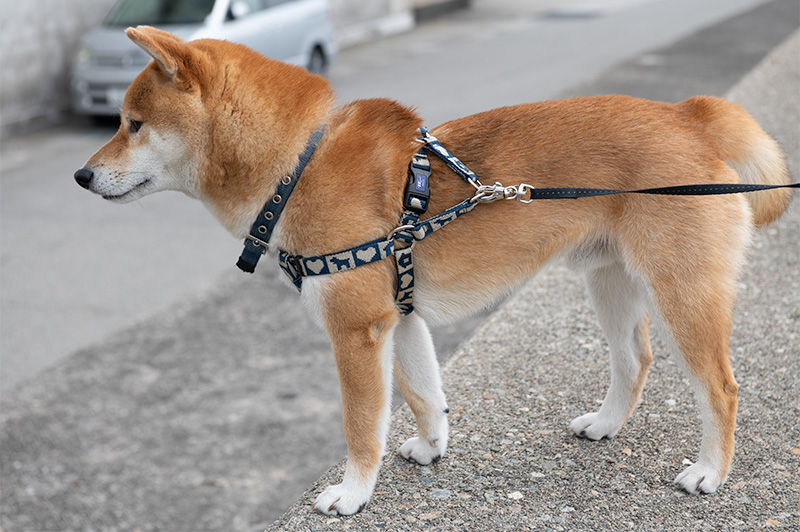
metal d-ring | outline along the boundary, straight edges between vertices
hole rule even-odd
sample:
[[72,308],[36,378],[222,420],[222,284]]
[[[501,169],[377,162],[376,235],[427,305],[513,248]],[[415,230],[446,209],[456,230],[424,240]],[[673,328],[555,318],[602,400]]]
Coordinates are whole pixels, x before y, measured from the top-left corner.
[[387,237],[387,240],[393,240],[395,239],[395,235],[400,232],[411,229],[414,229],[415,225],[401,225],[391,231]]

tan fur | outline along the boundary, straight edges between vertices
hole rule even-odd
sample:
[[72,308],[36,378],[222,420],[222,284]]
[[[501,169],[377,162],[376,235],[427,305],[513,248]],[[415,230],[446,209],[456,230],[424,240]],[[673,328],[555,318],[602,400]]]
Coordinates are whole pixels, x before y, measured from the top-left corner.
[[[710,140],[716,145],[719,158],[727,162],[737,173],[741,182],[780,185],[789,184],[790,176],[781,150],[776,141],[764,132],[758,125],[741,107],[718,98],[696,97],[683,102]],[[790,189],[776,189],[748,195],[754,212],[754,223],[758,226],[766,225],[773,221],[785,211],[791,196]]]
[[[387,99],[360,100],[333,110],[333,94],[323,78],[261,56],[236,44],[204,40],[187,43],[155,29],[129,29],[127,35],[156,59],[136,80],[126,95],[120,132],[86,163],[89,168],[126,167],[130,147],[164,131],[179,134],[186,147],[186,159],[166,165],[189,182],[184,191],[201,199],[235,237],[244,237],[281,176],[291,172],[309,136],[324,122],[328,128],[286,207],[272,245],[298,255],[320,255],[345,249],[388,234],[398,223],[408,163],[419,146],[415,141],[421,121],[413,111]],[[763,225],[775,219],[787,207],[788,190],[743,195],[694,197],[623,195],[572,200],[540,200],[528,205],[503,201],[483,205],[415,246],[417,312],[428,321],[443,321],[475,311],[529,278],[546,262],[567,253],[622,262],[633,279],[642,281],[711,410],[711,422],[720,434],[704,441],[701,456],[722,452],[719,474],[723,481],[732,457],[737,388],[727,356],[737,275],[742,267],[752,224]],[[486,183],[631,189],[698,183],[758,182],[776,184],[789,182],[781,151],[742,108],[716,98],[697,97],[674,105],[620,96],[601,96],[502,108],[448,122],[431,132]],[[349,462],[342,494],[355,476],[373,484],[382,451],[381,418],[386,413],[386,350],[399,317],[393,303],[396,274],[390,259],[328,277],[319,304],[332,344],[340,379]],[[460,202],[475,192],[433,155],[429,217]],[[628,410],[636,406],[651,359],[646,317],[635,330],[639,362]],[[405,369],[397,375],[415,413],[428,424],[440,410],[417,393]],[[345,513],[356,511],[339,496],[325,511]],[[144,122],[139,133],[130,133],[130,119]]]

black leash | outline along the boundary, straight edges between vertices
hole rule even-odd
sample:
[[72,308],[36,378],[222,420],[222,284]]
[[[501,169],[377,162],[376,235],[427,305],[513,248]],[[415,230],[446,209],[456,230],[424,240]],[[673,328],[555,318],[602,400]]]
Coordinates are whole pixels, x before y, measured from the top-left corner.
[[587,197],[622,194],[683,195],[699,196],[706,195],[715,195],[751,192],[782,188],[800,188],[800,182],[784,185],[748,184],[706,184],[684,185],[631,190],[598,189],[592,188],[573,188],[569,187],[559,188],[540,188],[532,187],[528,189],[531,199],[575,199],[583,197]]

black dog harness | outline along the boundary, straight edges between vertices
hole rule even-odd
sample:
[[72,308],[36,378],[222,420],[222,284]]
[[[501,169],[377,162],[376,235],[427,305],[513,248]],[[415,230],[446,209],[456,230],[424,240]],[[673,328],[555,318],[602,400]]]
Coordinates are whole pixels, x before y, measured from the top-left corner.
[[[297,289],[301,290],[303,277],[331,274],[379,261],[394,255],[398,274],[395,304],[401,314],[406,315],[413,311],[413,296],[414,280],[412,251],[415,244],[437,230],[472,210],[480,203],[489,203],[499,199],[514,200],[527,204],[540,199],[561,199],[635,193],[661,195],[712,195],[750,192],[781,188],[800,188],[800,183],[785,185],[739,184],[712,184],[684,185],[633,190],[558,187],[554,188],[536,188],[530,185],[504,186],[498,182],[493,185],[483,185],[475,174],[471,171],[424,128],[420,128],[421,135],[417,140],[423,144],[409,165],[409,179],[403,199],[404,212],[398,226],[389,235],[349,249],[325,255],[305,257],[279,250],[279,264]],[[269,249],[269,238],[286,203],[303,170],[311,157],[324,131],[324,126],[312,135],[294,173],[283,177],[275,193],[267,203],[245,239],[243,252],[237,264],[244,272],[253,273],[259,257]],[[419,216],[425,212],[429,203],[431,170],[426,151],[430,152],[441,158],[455,173],[476,189],[475,195],[435,216],[419,222]]]

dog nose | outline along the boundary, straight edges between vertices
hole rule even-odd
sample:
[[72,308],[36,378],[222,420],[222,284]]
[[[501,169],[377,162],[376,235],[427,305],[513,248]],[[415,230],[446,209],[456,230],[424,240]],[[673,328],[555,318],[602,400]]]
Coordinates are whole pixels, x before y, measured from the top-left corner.
[[83,167],[78,170],[74,173],[74,177],[77,183],[83,188],[88,189],[91,182],[93,178],[93,171],[87,167]]

